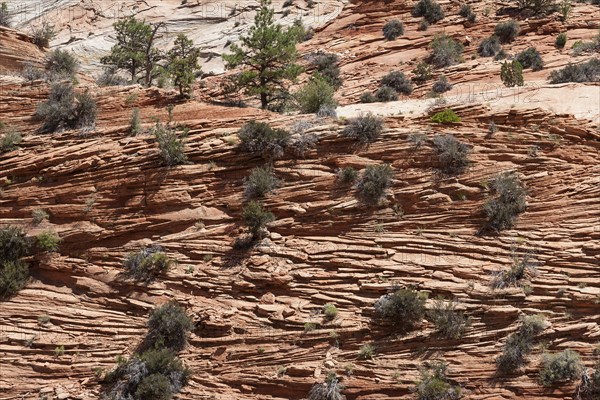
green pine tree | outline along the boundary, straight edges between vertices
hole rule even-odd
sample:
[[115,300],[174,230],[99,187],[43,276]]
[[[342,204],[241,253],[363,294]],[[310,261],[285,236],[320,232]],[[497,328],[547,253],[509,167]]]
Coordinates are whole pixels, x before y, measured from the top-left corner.
[[300,66],[295,63],[298,56],[295,48],[298,36],[297,29],[293,27],[285,29],[280,25],[274,23],[273,16],[274,12],[270,5],[270,0],[261,0],[261,6],[257,14],[253,25],[246,36],[241,37],[242,48],[235,44],[231,46],[232,54],[223,56],[227,69],[242,67],[243,71],[234,78],[238,86],[244,89],[246,94],[260,97],[261,107],[266,110],[273,102],[285,100],[289,96],[288,88],[289,82],[295,80],[302,70]]
[[121,69],[127,71],[131,76],[132,81],[142,82],[146,86],[151,86],[153,81],[160,73],[158,66],[158,62],[164,58],[163,53],[155,47],[155,41],[158,36],[159,30],[164,27],[164,23],[151,24],[133,17],[128,17],[113,24],[116,34],[116,39],[117,43],[112,47],[111,52],[108,56],[102,57],[101,63],[112,67],[115,69]]
[[505,61],[501,67],[501,79],[505,86],[509,87],[520,86],[524,86],[523,72],[523,67],[521,63],[517,60],[513,60],[512,62]]
[[195,48],[192,41],[184,34],[179,34],[176,39],[173,47],[168,54],[168,70],[174,85],[178,87],[181,97],[185,96],[189,97],[192,91],[192,85],[196,78],[196,74],[200,71],[200,66],[198,65],[199,49]]

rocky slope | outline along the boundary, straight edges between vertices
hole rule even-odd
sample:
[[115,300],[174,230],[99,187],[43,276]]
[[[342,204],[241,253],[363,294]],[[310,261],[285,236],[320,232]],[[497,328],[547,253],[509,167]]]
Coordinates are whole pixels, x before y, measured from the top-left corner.
[[[304,115],[280,115],[249,108],[224,107],[204,102],[200,87],[197,100],[179,102],[170,91],[136,88],[93,88],[99,103],[98,129],[84,137],[73,131],[40,135],[34,107],[47,96],[48,86],[43,82],[24,83],[8,80],[0,87],[0,119],[24,133],[20,149],[0,155],[0,223],[23,225],[30,236],[50,229],[62,237],[60,252],[36,257],[30,283],[10,300],[0,303],[0,399],[97,399],[103,389],[95,372],[112,368],[118,355],[130,355],[145,333],[149,310],[169,299],[178,299],[193,316],[196,326],[182,357],[194,374],[177,399],[303,399],[314,383],[323,381],[330,370],[342,377],[347,399],[409,399],[420,367],[427,360],[443,358],[449,363],[449,376],[462,386],[465,399],[572,399],[577,382],[544,389],[537,381],[543,351],[578,350],[586,367],[592,367],[600,337],[600,134],[595,103],[598,84],[572,84],[536,89],[539,102],[501,100],[464,102],[456,92],[447,96],[448,105],[463,118],[460,124],[440,125],[429,122],[429,101],[416,92],[411,101],[339,107],[339,115],[353,116],[364,107],[385,115],[386,130],[381,139],[368,147],[357,147],[339,135],[345,121]],[[395,8],[408,21],[408,5],[360,3],[343,10],[338,19],[302,46],[304,54],[327,42],[342,56],[345,82],[339,98],[347,103],[375,84],[377,73],[394,69],[397,63],[424,56],[426,41],[409,26],[407,32],[415,38],[383,43],[378,31]],[[318,145],[303,158],[287,155],[273,166],[283,185],[264,201],[277,220],[269,225],[270,235],[249,253],[236,250],[232,243],[242,232],[243,181],[262,160],[238,151],[236,131],[253,118],[291,129],[301,126],[318,136]],[[412,285],[434,297],[456,298],[471,318],[471,328],[458,340],[440,339],[426,320],[417,331],[396,337],[372,322],[374,301],[397,285]],[[495,236],[478,234],[484,218],[480,208],[491,194],[486,183],[501,171],[516,171],[528,189],[527,207],[514,228]],[[132,107],[139,107],[146,129],[155,117],[167,120],[166,106],[174,103],[173,120],[191,128],[185,143],[189,164],[170,169],[161,167],[154,138],[148,133],[134,137],[126,134]],[[549,323],[523,369],[507,376],[496,374],[495,360],[509,335],[517,329],[519,315],[544,314]],[[380,161],[393,165],[394,181],[381,207],[368,208],[357,202],[355,190],[336,181],[338,167],[361,168]],[[122,277],[124,254],[148,244],[160,244],[179,263],[165,277],[145,286]],[[471,165],[465,173],[451,178],[439,176],[435,154],[427,143],[417,148],[409,137],[417,132],[431,137],[449,132],[472,147]],[[509,269],[515,247],[533,251],[540,264],[527,288],[490,289],[493,272]],[[499,66],[488,59],[481,67],[477,58],[444,71],[452,82],[496,82]],[[591,37],[594,30],[591,5],[576,5],[570,24],[581,24],[581,37]],[[539,73],[540,79],[572,58],[543,45],[548,67]],[[10,65],[23,54],[1,47],[0,65]],[[329,323],[322,317],[323,304],[335,303],[340,315]],[[373,342],[378,352],[372,360],[358,359],[359,348]],[[33,209],[47,210],[50,219],[36,226],[32,220]],[[2,30],[0,43],[15,43],[16,32]],[[434,29],[458,29],[451,15]],[[365,20],[357,32],[342,27]],[[479,23],[482,37],[494,24]],[[546,101],[557,90],[570,95]],[[29,58],[36,59],[36,49],[25,46]],[[538,38],[525,36],[516,46]],[[307,322],[321,326],[306,332]],[[556,36],[539,33],[549,43]],[[492,120],[499,130],[489,135]],[[568,109],[560,102],[572,98]],[[64,355],[54,353],[64,345]]]

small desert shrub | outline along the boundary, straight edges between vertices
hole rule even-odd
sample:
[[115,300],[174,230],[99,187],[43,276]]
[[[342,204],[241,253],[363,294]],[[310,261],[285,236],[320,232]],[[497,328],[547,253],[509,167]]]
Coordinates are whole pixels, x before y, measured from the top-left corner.
[[419,0],[415,5],[412,11],[412,16],[417,17],[422,17],[429,23],[436,23],[444,18],[444,13],[440,5],[434,0]]
[[564,33],[560,33],[556,38],[555,42],[555,46],[559,49],[563,49],[565,47],[568,37],[567,39],[567,34],[563,32]]
[[26,80],[30,82],[40,80],[44,80],[47,76],[46,71],[38,67],[37,65],[30,62],[26,62],[21,72],[21,76]]
[[267,224],[275,219],[274,215],[266,209],[258,202],[254,201],[250,201],[243,209],[242,216],[244,223],[249,229],[251,233],[253,238],[259,238],[261,235],[263,230]]
[[154,309],[151,313],[148,323],[148,332],[144,344],[147,349],[168,349],[175,352],[182,351],[187,342],[187,333],[195,326],[192,320],[187,314],[184,308],[174,301],[170,301]]
[[96,119],[97,111],[96,102],[88,92],[75,94],[72,84],[56,83],[51,86],[48,100],[37,107],[36,115],[44,121],[40,131],[45,132],[53,132],[65,129],[89,129],[93,128]]
[[317,113],[323,105],[336,105],[333,97],[335,90],[328,82],[327,80],[317,73],[295,94],[301,113]]
[[290,134],[285,130],[272,128],[266,123],[262,122],[250,121],[243,126],[237,134],[241,142],[240,146],[242,150],[256,155],[260,155],[266,159],[278,158],[283,156],[284,152],[290,141]]
[[498,370],[504,373],[510,373],[526,364],[525,356],[531,352],[535,341],[535,337],[545,329],[547,324],[545,318],[541,315],[531,315],[519,318],[521,323],[518,330],[509,336],[503,348],[503,352],[496,360]]
[[323,314],[324,314],[326,318],[331,320],[335,318],[337,316],[338,312],[338,311],[335,305],[331,303],[328,303],[323,306]]
[[426,314],[426,310],[425,306],[427,298],[426,293],[417,291],[412,289],[399,289],[392,293],[382,296],[374,305],[378,317],[389,323],[395,330],[408,330],[412,329],[421,323]]
[[453,85],[449,83],[448,79],[443,75],[432,85],[432,91],[439,94],[444,93],[452,89]]
[[141,121],[140,116],[140,112],[138,108],[133,108],[130,121],[130,125],[128,130],[129,134],[134,136],[140,134],[142,131]]
[[[291,143],[289,145],[289,150],[296,156],[301,157],[305,157],[306,153],[311,149],[315,147],[318,141],[318,137],[312,133],[298,133],[292,137]],[[316,114],[319,115],[319,113]]]
[[441,68],[453,65],[462,61],[463,45],[446,34],[437,34],[434,38],[430,45],[430,49],[429,62],[436,67]]
[[0,26],[9,27],[11,27],[11,15],[8,9],[8,6],[6,2],[2,2],[0,5]]
[[466,4],[462,4],[459,11],[459,15],[465,18],[470,22],[475,22],[476,18],[476,16],[472,9],[470,5],[465,3]]
[[590,375],[586,369],[582,375],[582,380],[578,388],[578,393],[582,395],[581,399],[588,400],[596,400],[600,398],[600,359],[596,361],[594,366],[594,370]]
[[429,23],[426,19],[422,19],[419,24],[418,30],[421,31],[427,31],[429,27]]
[[537,262],[531,253],[527,252],[521,255],[515,251],[513,254],[512,266],[509,270],[501,271],[495,274],[494,278],[492,279],[491,286],[496,289],[500,289],[513,286],[517,287],[521,287],[521,281],[526,278],[530,274],[534,274],[537,267]]
[[500,41],[497,36],[493,35],[484,39],[483,39],[478,48],[477,53],[482,57],[493,57],[497,55],[501,50],[501,46]]
[[44,210],[40,208],[37,208],[32,211],[32,216],[33,222],[35,225],[39,225],[40,223],[49,219],[49,214]]
[[501,79],[506,87],[523,86],[524,82],[522,73],[523,67],[519,61],[514,60],[510,62],[508,61],[503,62],[501,69]]
[[58,250],[61,240],[57,233],[51,232],[46,231],[41,233],[36,236],[36,245],[39,250],[43,252],[54,252]]
[[358,177],[358,173],[353,167],[350,166],[339,169],[337,173],[337,177],[341,183],[345,184],[349,184],[355,182]]
[[0,300],[5,299],[15,294],[25,286],[29,277],[29,268],[27,263],[21,260],[5,260],[0,265]]
[[419,62],[415,68],[412,72],[413,74],[412,81],[419,83],[423,83],[427,81],[432,79],[431,66],[425,62]]
[[435,299],[432,306],[428,311],[427,314],[428,319],[434,324],[437,332],[446,338],[453,339],[457,339],[461,338],[464,332],[470,324],[469,318],[461,311],[456,311],[457,303],[454,301],[446,301],[443,299]]
[[335,54],[329,53],[317,53],[312,60],[311,64],[315,67],[316,71],[335,89],[341,87],[343,81],[340,76],[339,59]]
[[96,79],[96,84],[99,86],[124,86],[128,84],[128,80],[120,75],[115,69],[109,68],[105,68],[101,75]]
[[579,354],[576,352],[568,349],[559,353],[543,355],[543,366],[539,375],[540,382],[545,386],[551,386],[557,383],[559,383],[571,381],[579,377],[583,367]]
[[159,153],[163,164],[170,167],[187,162],[187,158],[185,154],[185,144],[182,138],[179,137],[174,127],[157,122],[150,132],[154,135],[159,147]]
[[525,50],[517,54],[516,59],[519,63],[520,62],[523,68],[532,68],[533,71],[537,71],[543,69],[543,61],[540,54],[535,47],[530,47]]
[[12,128],[0,128],[0,153],[8,152],[16,149],[21,142],[22,138],[21,134],[16,130]]
[[386,189],[390,186],[393,176],[393,170],[389,164],[379,164],[377,165],[370,165],[365,168],[357,185],[358,193],[363,202],[369,205],[373,205],[377,204],[384,194]]
[[334,117],[334,119],[337,115],[336,106],[333,104],[323,104],[316,113],[316,116],[319,118],[330,117]]
[[372,359],[375,355],[376,351],[375,347],[372,344],[368,343],[364,345],[359,349],[358,358],[366,360],[368,359]]
[[593,58],[586,62],[578,64],[570,64],[560,70],[552,71],[550,74],[550,83],[557,84],[557,83],[574,82],[595,82],[600,81],[600,58]]
[[379,102],[383,102],[394,101],[398,100],[398,93],[392,88],[388,86],[381,86],[375,93],[375,99]]
[[494,35],[498,37],[501,43],[509,43],[515,40],[519,33],[520,27],[518,23],[514,20],[509,20],[509,21],[498,23],[495,27],[494,31]]
[[79,62],[71,52],[57,49],[48,54],[45,66],[46,70],[53,79],[73,78],[75,75],[79,67]]
[[309,393],[307,400],[344,400],[347,398],[342,394],[343,386],[339,382],[337,377],[333,376],[334,377],[328,378],[326,382],[313,385]]
[[51,25],[45,20],[39,27],[33,28],[31,34],[33,43],[39,47],[46,48],[49,46],[50,41],[56,37],[56,32],[53,25]]
[[170,267],[172,263],[167,255],[160,246],[152,246],[150,247],[144,248],[136,252],[132,252],[128,254],[123,263],[128,275],[137,280],[144,281],[148,281],[153,279],[162,274],[166,273]]
[[369,92],[365,92],[359,97],[359,101],[362,103],[372,103],[377,102],[377,100],[373,93]]
[[454,111],[450,109],[446,109],[435,114],[431,117],[431,121],[437,123],[452,123],[461,122],[461,120],[459,116],[454,113]]
[[191,373],[176,356],[173,352],[167,349],[159,350],[149,350],[128,360],[119,363],[117,367],[106,375],[106,381],[113,384],[113,388],[105,398],[112,400],[123,399],[168,400],[186,384]]
[[383,87],[387,86],[393,89],[398,93],[409,95],[413,92],[413,86],[409,78],[403,73],[399,71],[392,71],[384,76],[381,80],[381,86]]
[[341,133],[345,137],[352,139],[361,144],[368,144],[373,142],[379,138],[384,128],[383,119],[370,113],[366,113],[355,118],[348,119],[348,123]]
[[470,150],[469,146],[459,141],[452,135],[438,135],[433,138],[433,143],[438,155],[438,158],[440,165],[442,171],[447,174],[460,174],[469,164],[469,156]]
[[400,36],[404,34],[404,27],[402,22],[396,19],[389,21],[383,26],[383,35],[385,39],[390,41],[394,40]]
[[526,210],[526,191],[516,174],[504,173],[494,178],[491,184],[491,188],[495,192],[496,196],[485,203],[484,209],[487,219],[487,227],[497,231],[503,230],[512,227],[518,215]]
[[271,166],[265,166],[263,167],[257,167],[253,169],[244,184],[245,188],[245,196],[248,198],[258,198],[263,197],[275,189],[279,183],[278,179],[274,175]]
[[458,400],[461,396],[461,388],[457,385],[453,385],[447,377],[447,369],[448,365],[442,361],[434,361],[426,368],[421,368],[420,373],[420,378],[416,384],[416,394],[418,400]]

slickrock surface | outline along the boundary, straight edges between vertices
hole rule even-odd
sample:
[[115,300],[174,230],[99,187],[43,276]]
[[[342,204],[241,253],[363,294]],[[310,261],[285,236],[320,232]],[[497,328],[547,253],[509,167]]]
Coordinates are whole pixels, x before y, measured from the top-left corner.
[[[386,132],[370,147],[357,147],[340,136],[343,120],[302,115],[281,115],[250,108],[225,107],[200,101],[208,95],[196,89],[198,100],[178,103],[172,92],[138,87],[92,88],[100,106],[96,130],[85,137],[74,131],[42,135],[35,132],[41,123],[33,118],[36,105],[47,97],[48,85],[41,82],[10,82],[0,86],[0,119],[24,133],[20,149],[0,155],[0,225],[22,225],[31,236],[49,230],[61,234],[60,252],[32,259],[32,280],[16,296],[0,304],[0,399],[97,399],[103,391],[95,372],[113,368],[117,355],[129,356],[144,336],[149,310],[170,299],[178,299],[194,317],[196,328],[181,356],[194,375],[176,399],[301,399],[332,370],[341,376],[348,400],[408,399],[423,361],[444,358],[449,364],[449,377],[461,384],[465,399],[573,399],[577,382],[544,389],[537,381],[543,351],[577,350],[587,368],[593,365],[600,336],[600,132],[594,107],[596,84],[568,84],[562,89],[582,107],[549,103],[462,101],[451,91],[447,103],[463,120],[453,125],[431,124],[423,87],[407,102],[367,105],[385,116]],[[368,2],[349,5],[336,20],[303,46],[303,54],[329,42],[327,49],[341,53],[346,82],[338,95],[343,104],[352,102],[402,60],[402,70],[409,73],[407,56],[422,59],[430,36],[442,29],[464,37],[454,15],[425,33],[414,31],[418,21],[408,16],[410,5]],[[264,201],[277,218],[269,227],[270,235],[251,251],[241,252],[232,246],[243,230],[240,225],[244,179],[262,160],[238,151],[236,132],[245,122],[255,119],[290,129],[305,120],[320,140],[304,159],[288,155],[274,163],[275,174],[284,183]],[[439,339],[428,321],[409,334],[397,337],[372,322],[374,301],[394,287],[412,285],[434,297],[457,298],[473,322],[461,340]],[[481,208],[491,194],[487,182],[502,171],[516,171],[528,189],[527,208],[512,229],[495,236],[478,234],[484,219]],[[127,136],[132,107],[138,107],[146,129],[155,117],[167,121],[166,105],[174,102],[173,120],[190,128],[186,143],[187,164],[170,169],[160,166],[157,146],[152,135]],[[495,360],[509,335],[517,329],[519,315],[544,314],[550,323],[523,369],[507,376],[496,374]],[[336,170],[349,165],[357,169],[382,161],[392,164],[395,178],[382,207],[368,208],[357,202],[354,188],[337,183]],[[178,263],[166,276],[148,285],[137,284],[122,276],[124,255],[148,244],[160,244]],[[416,132],[431,137],[450,133],[472,147],[471,167],[459,177],[446,178],[437,173],[437,157],[427,143],[417,147],[408,138]],[[513,248],[530,249],[541,263],[527,289],[490,289],[493,273],[510,268]],[[518,39],[515,49],[541,37],[548,68],[524,77],[545,81],[548,72],[573,58],[550,47],[556,31],[541,35],[548,23],[532,19],[527,36]],[[452,83],[498,81],[498,63],[470,59],[472,44],[463,64],[445,70]],[[0,66],[12,71],[15,62],[40,56],[15,30],[0,30]],[[598,22],[590,5],[574,4],[573,39],[592,36]],[[379,31],[392,10],[403,17],[408,37],[384,43]],[[493,30],[493,14],[468,32],[476,42]],[[373,360],[358,359],[359,348],[373,342],[378,350]],[[330,301],[340,310],[337,318],[327,323],[320,310]],[[50,213],[50,219],[35,227],[31,211],[40,208]],[[338,109],[340,115],[353,116],[363,107],[352,104]],[[556,86],[540,89],[539,96],[553,96]],[[10,51],[11,43],[23,42],[22,52]],[[305,332],[305,323],[319,323],[319,329]],[[492,120],[499,131],[487,133]],[[57,346],[64,346],[64,355],[55,355]],[[459,3],[443,3],[454,11]],[[474,4],[479,16],[484,5]]]

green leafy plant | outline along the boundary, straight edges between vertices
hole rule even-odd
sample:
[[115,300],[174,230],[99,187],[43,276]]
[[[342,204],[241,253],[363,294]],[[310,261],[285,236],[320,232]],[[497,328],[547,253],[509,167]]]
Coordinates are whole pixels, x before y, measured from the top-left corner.
[[565,47],[568,37],[567,38],[567,33],[563,32],[556,36],[555,45],[558,49],[562,49]]
[[36,236],[36,244],[38,249],[43,252],[55,252],[58,250],[61,240],[57,233],[46,231],[41,233]]
[[295,95],[298,104],[302,113],[316,113],[324,106],[335,106],[336,104],[333,98],[335,88],[329,84],[328,80],[326,79],[318,73],[316,73],[311,78]]
[[349,166],[348,167],[340,168],[337,172],[337,178],[341,183],[345,184],[349,184],[355,182],[358,177],[358,173],[353,167]]
[[324,305],[322,310],[324,315],[327,319],[331,320],[335,319],[338,314],[338,310],[336,306],[332,303],[328,303]]
[[40,208],[37,208],[32,211],[32,217],[34,225],[39,225],[40,223],[49,219],[49,213],[44,210]]
[[376,351],[376,349],[374,345],[370,343],[368,343],[364,345],[359,349],[358,358],[363,359],[365,360],[374,358]]
[[0,127],[0,153],[10,152],[18,148],[18,146],[22,141],[22,137],[20,133],[16,129],[12,128],[4,127]]
[[446,109],[435,114],[431,117],[431,121],[437,123],[455,123],[462,122],[460,118],[454,111],[450,109]]

